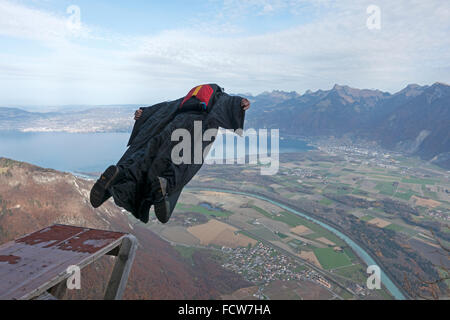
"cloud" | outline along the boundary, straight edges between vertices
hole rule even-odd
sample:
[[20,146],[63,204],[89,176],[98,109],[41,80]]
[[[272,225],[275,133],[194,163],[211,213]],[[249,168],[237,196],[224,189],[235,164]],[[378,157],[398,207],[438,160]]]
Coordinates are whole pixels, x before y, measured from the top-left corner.
[[[141,63],[150,67],[152,59],[165,57],[168,69],[173,61],[175,69],[184,69],[189,72],[212,73],[229,83],[238,83],[248,90],[256,90],[263,85],[269,89],[273,87],[295,89],[322,88],[336,82],[347,83],[357,86],[370,86],[393,90],[399,88],[406,82],[420,80],[417,76],[426,68],[433,65],[438,68],[448,66],[449,60],[449,40],[445,35],[450,25],[447,5],[438,2],[400,1],[393,3],[386,1],[381,4],[382,12],[382,29],[376,32],[368,30],[366,24],[367,16],[366,9],[370,2],[355,4],[349,1],[341,1],[339,5],[316,21],[286,30],[254,36],[234,37],[218,37],[202,36],[199,31],[174,31],[144,40],[140,49]],[[242,13],[241,6],[267,5],[267,1],[246,1],[238,8]],[[234,6],[235,1],[227,0],[225,6]],[[279,0],[277,6],[282,6]]]
[[0,0],[0,35],[42,41],[48,43],[65,41],[69,38],[76,37],[89,37],[90,30],[86,26],[82,25],[77,29],[71,28],[71,23],[70,16],[63,16],[52,13],[34,9],[10,1]]
[[228,18],[233,17],[241,17],[247,14],[257,15],[260,14],[271,14],[282,11],[286,11],[293,14],[301,14],[303,9],[309,8],[307,9],[315,8],[313,9],[328,8],[335,5],[336,0],[223,0],[220,11]]
[[[181,29],[167,30],[156,34],[141,36],[113,34],[96,26],[82,25],[82,30],[75,35],[67,27],[67,17],[0,0],[0,35],[16,38],[33,39],[52,49],[50,54],[33,57],[0,53],[0,58],[3,62],[0,95],[14,100],[7,88],[14,86],[33,92],[30,88],[40,87],[41,100],[94,103],[131,103],[173,98],[183,94],[186,89],[198,83],[216,82],[233,92],[260,92],[274,89],[295,90],[320,89],[329,88],[335,83],[394,91],[411,82],[428,83],[438,81],[449,82],[450,42],[448,35],[450,27],[450,9],[444,2],[435,0],[426,1],[406,0],[391,1],[381,0],[376,2],[381,9],[381,30],[368,30],[366,23],[368,16],[366,10],[373,1],[343,1],[250,0],[244,1],[224,0],[207,24],[190,24]],[[284,30],[261,33],[245,33],[237,20],[260,15],[276,16],[280,12],[291,14],[299,19],[299,24]],[[306,19],[302,10],[307,7],[316,11],[317,16]],[[50,85],[64,93],[55,99]]]

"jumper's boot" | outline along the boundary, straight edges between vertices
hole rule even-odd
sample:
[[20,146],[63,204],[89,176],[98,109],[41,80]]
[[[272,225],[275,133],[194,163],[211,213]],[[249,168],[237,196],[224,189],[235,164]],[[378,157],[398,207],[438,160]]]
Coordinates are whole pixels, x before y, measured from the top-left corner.
[[168,222],[170,219],[172,212],[169,201],[167,191],[167,179],[161,177],[157,177],[159,178],[155,181],[156,187],[154,194],[154,208],[156,216],[160,222],[164,224]]
[[120,169],[116,166],[110,166],[101,176],[94,185],[90,193],[90,202],[94,208],[98,208],[112,196],[108,189],[119,175]]

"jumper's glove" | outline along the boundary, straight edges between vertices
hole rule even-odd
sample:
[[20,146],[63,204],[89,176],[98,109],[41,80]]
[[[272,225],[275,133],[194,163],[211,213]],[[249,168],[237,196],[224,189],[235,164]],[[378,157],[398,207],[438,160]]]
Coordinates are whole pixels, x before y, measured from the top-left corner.
[[135,117],[134,118],[136,121],[140,119],[143,113],[143,110],[142,109],[138,109],[135,113]]
[[244,111],[246,111],[250,109],[251,105],[250,101],[248,99],[244,98],[243,100],[242,98],[241,106],[242,106]]

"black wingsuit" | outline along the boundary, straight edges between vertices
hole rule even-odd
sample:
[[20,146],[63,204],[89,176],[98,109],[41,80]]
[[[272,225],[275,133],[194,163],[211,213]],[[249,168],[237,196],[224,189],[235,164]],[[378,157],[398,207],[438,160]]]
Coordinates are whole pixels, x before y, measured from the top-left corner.
[[[128,144],[129,148],[117,165],[122,171],[121,177],[109,189],[116,204],[130,212],[138,219],[145,223],[149,222],[149,210],[154,202],[152,194],[155,178],[160,177],[166,178],[168,182],[168,192],[171,211],[173,211],[183,189],[201,168],[204,162],[194,164],[194,142],[201,143],[203,152],[208,152],[219,128],[238,130],[244,128],[245,112],[241,105],[243,98],[226,94],[221,89],[215,93],[214,99],[206,111],[195,110],[189,111],[179,110],[184,98],[173,101],[161,103],[147,108],[143,108],[143,114],[136,122]],[[171,158],[173,147],[181,142],[171,140],[172,134],[176,129],[185,129],[190,132],[192,139],[191,147],[192,160],[190,164],[175,164]],[[202,136],[206,130],[216,129],[212,141],[203,141],[202,137],[194,136],[194,121],[201,121]]]

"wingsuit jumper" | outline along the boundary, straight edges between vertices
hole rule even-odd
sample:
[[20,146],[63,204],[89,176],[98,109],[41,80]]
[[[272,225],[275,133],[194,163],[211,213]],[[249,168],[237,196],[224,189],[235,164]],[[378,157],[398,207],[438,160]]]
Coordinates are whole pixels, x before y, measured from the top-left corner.
[[[195,144],[200,143],[203,153],[206,157],[220,127],[226,129],[243,130],[246,110],[250,109],[250,102],[245,98],[227,95],[222,88],[215,84],[208,84],[195,87],[184,98],[139,109],[135,114],[135,124],[128,145],[128,149],[118,163],[114,166],[110,166],[100,177],[91,190],[90,200],[93,207],[98,208],[112,196],[117,205],[132,213],[135,217],[145,223],[149,222],[149,211],[153,204],[156,216],[160,222],[167,223],[184,188],[202,167],[204,160],[176,163],[172,159],[173,148],[181,141],[172,141],[172,134],[179,129],[187,130],[191,137],[191,156],[195,153]],[[213,133],[211,141],[203,141],[203,134],[211,129]],[[195,124],[201,123],[201,138],[198,132],[194,135]]]

